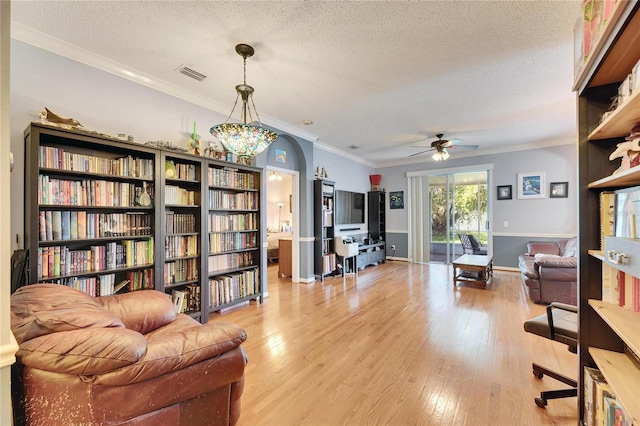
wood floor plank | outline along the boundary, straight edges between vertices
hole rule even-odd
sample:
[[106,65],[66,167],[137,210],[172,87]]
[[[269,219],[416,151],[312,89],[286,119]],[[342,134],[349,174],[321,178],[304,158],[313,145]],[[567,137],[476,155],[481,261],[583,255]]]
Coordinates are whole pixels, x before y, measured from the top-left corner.
[[452,267],[440,264],[425,265],[394,261],[360,271],[358,276],[337,277],[310,284],[296,284],[278,277],[276,264],[268,267],[269,295],[264,302],[222,314],[212,314],[209,321],[234,322],[245,328],[249,337],[244,344],[249,360],[247,367],[239,425],[575,425],[577,421],[576,397],[551,401],[545,411],[532,402],[541,390],[563,388],[561,384],[549,378],[538,380],[532,375],[531,362],[535,361],[569,376],[577,375],[577,358],[562,345],[524,332],[523,321],[544,313],[544,307],[529,302],[518,273],[494,271],[494,278],[485,289],[469,284],[452,285]]

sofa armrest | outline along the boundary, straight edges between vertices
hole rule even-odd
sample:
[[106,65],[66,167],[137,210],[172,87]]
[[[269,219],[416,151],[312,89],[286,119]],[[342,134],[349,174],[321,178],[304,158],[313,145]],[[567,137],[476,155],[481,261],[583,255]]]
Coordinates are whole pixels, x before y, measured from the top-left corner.
[[172,303],[169,298],[165,293],[154,290],[140,290],[127,293],[111,295],[97,298],[98,303],[106,310],[114,314],[120,318],[126,328],[145,334],[168,324],[174,321],[176,317],[175,310]]
[[527,245],[528,255],[533,256],[540,253],[545,254],[560,255],[560,249],[557,243],[553,242],[529,242]]
[[207,359],[214,358],[239,346],[246,340],[246,332],[240,327],[231,323],[215,323],[199,324],[186,328],[191,318],[180,317],[177,321],[147,336],[147,352],[138,362],[100,376],[99,382],[103,385],[116,386],[140,382],[167,373],[186,368]]
[[539,254],[535,257],[535,261],[536,265],[541,266],[553,268],[577,268],[577,257],[565,257],[550,255]]
[[136,362],[142,358],[146,352],[147,343],[143,335],[119,326],[118,328],[88,328],[47,334],[21,343],[20,348],[16,355],[19,361],[26,366],[46,371],[76,375],[89,375],[100,374],[118,369]]

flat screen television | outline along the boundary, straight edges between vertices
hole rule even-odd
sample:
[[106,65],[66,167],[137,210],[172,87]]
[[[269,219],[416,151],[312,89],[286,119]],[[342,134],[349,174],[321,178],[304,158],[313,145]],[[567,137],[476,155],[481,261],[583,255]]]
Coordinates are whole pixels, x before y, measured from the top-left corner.
[[335,206],[336,224],[356,224],[365,223],[365,194],[350,191],[336,190],[335,193]]

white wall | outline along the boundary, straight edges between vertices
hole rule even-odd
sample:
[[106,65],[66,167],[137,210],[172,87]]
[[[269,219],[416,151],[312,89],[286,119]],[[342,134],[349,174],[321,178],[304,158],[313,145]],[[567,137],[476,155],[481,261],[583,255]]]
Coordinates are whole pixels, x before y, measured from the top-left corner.
[[62,116],[77,118],[86,128],[113,135],[123,133],[134,136],[136,142],[143,143],[156,140],[167,140],[179,146],[186,147],[186,142],[195,122],[204,147],[213,139],[209,132],[210,126],[226,121],[226,115],[218,113],[100,70],[15,40],[11,40],[11,147],[16,155],[16,169],[11,177],[12,192],[11,203],[14,214],[11,223],[11,234],[22,236],[23,222],[23,179],[24,149],[23,132],[30,122],[37,121],[38,111],[45,107]]
[[[493,235],[577,235],[577,147],[573,144],[556,146],[457,159],[452,158],[442,163],[427,161],[417,164],[382,168],[375,170],[382,175],[382,185],[389,191],[405,190],[405,201],[407,196],[407,172],[461,167],[478,164],[493,164],[493,181],[490,188],[494,208],[493,213]],[[568,198],[551,198],[518,200],[516,190],[517,174],[523,172],[545,172],[546,176],[545,192],[549,192],[549,182],[569,182]],[[408,231],[408,208],[399,210],[388,210],[387,215],[387,230]],[[496,185],[513,185],[513,199],[496,201]],[[509,224],[508,228],[503,226],[505,221]]]

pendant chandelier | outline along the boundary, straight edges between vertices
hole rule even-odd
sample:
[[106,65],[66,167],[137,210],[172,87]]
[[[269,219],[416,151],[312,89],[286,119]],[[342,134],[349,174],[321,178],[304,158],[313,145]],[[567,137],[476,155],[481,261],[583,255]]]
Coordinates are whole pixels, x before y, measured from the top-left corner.
[[[243,57],[244,65],[244,79],[243,83],[236,86],[237,96],[230,114],[225,122],[214,126],[210,129],[210,133],[221,141],[224,147],[229,151],[239,156],[255,157],[267,148],[269,144],[275,141],[279,137],[276,133],[263,127],[253,101],[253,96],[254,88],[246,83],[246,59],[254,54],[254,50],[252,46],[245,44],[239,44],[234,48],[238,54]],[[229,122],[235,110],[239,97],[242,97],[242,111],[241,115],[242,123],[231,123]],[[256,121],[252,118],[255,112]]]

